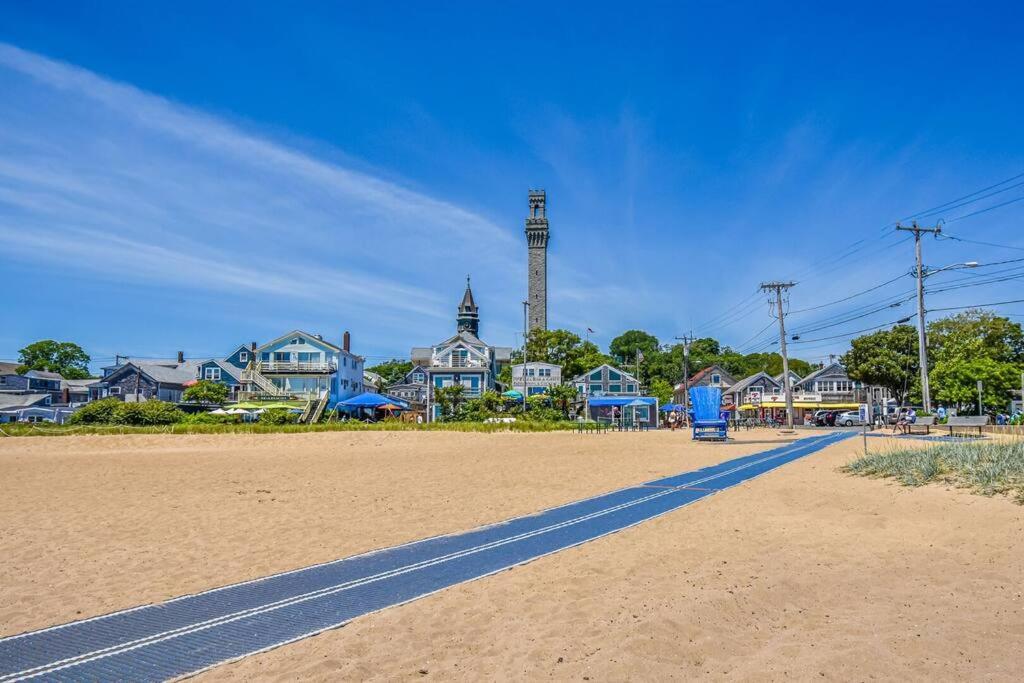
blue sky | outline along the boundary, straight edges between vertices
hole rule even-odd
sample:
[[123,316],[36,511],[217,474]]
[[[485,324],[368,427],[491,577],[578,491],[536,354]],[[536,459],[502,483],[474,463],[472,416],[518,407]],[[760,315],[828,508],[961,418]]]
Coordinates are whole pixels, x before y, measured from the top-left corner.
[[[450,334],[467,272],[472,274],[485,339],[498,345],[518,342],[525,285],[524,221],[528,188],[547,189],[551,224],[549,324],[593,334],[602,345],[624,329],[644,328],[665,340],[689,330],[752,351],[770,343],[768,307],[752,293],[763,279],[794,278],[793,311],[828,302],[893,278],[912,264],[912,245],[884,227],[899,219],[1023,172],[1021,9],[1012,4],[869,4],[826,10],[815,4],[691,4],[517,3],[504,9],[485,3],[335,3],[293,11],[271,3],[65,4],[4,3],[0,14],[0,272],[8,285],[0,358],[14,358],[22,345],[43,337],[78,341],[100,362],[116,354],[207,356],[299,327],[336,340],[349,328],[356,351],[371,358],[398,356]],[[951,234],[1024,249],[1022,201],[947,225]],[[789,326],[797,332],[833,322],[912,287],[909,278],[859,299],[794,315]],[[926,261],[934,266],[965,260],[987,262],[1024,256],[1010,249],[946,240],[926,243]],[[1020,298],[1014,281],[933,294],[934,307]],[[906,304],[825,329],[839,335],[911,314]],[[1024,194],[1016,188],[928,219],[949,219]],[[792,350],[814,360],[846,347],[842,338]]]

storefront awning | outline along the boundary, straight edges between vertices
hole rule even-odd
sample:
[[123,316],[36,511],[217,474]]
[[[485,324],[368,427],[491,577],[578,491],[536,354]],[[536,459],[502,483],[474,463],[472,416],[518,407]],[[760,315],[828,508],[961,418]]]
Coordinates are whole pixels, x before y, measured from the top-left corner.
[[[859,408],[860,404],[856,403],[831,403],[798,401],[794,401],[794,408],[815,409],[850,410],[854,410]],[[759,408],[770,408],[784,409],[786,406],[785,402],[771,401],[766,401],[756,406],[749,403],[743,404],[739,406],[739,411],[748,410],[755,410]]]

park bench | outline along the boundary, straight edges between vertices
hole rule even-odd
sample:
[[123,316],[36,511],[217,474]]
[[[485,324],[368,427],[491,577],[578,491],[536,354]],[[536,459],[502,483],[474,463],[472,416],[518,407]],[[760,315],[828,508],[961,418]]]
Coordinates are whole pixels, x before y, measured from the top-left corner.
[[916,432],[917,433],[929,434],[931,426],[934,426],[936,418],[933,416],[921,416],[913,423],[903,425],[902,429],[902,433],[907,434],[914,434],[915,432],[915,428],[923,428],[923,431]]
[[946,424],[949,428],[950,436],[954,435],[955,430],[973,429],[977,429],[979,436],[981,436],[983,431],[983,427],[989,424],[989,416],[950,416]]

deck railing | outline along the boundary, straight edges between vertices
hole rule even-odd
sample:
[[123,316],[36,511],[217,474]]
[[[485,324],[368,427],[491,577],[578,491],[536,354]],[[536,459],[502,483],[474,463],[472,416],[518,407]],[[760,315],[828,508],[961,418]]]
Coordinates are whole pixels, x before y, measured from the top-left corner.
[[271,360],[263,360],[260,365],[261,372],[266,373],[322,373],[333,372],[337,370],[337,366],[335,362],[313,361],[293,361]]

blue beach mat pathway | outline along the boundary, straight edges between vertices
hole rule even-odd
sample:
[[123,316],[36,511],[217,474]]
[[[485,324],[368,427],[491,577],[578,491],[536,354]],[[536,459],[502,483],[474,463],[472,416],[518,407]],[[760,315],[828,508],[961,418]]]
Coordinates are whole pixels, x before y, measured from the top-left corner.
[[855,435],[851,431],[807,437],[773,449],[593,497],[526,516],[456,534],[440,536],[81,621],[0,639],[0,683],[27,680],[64,681],[99,680],[157,681],[193,673],[344,625],[356,617],[423,597],[453,585],[477,579],[639,524],[741,483]]

